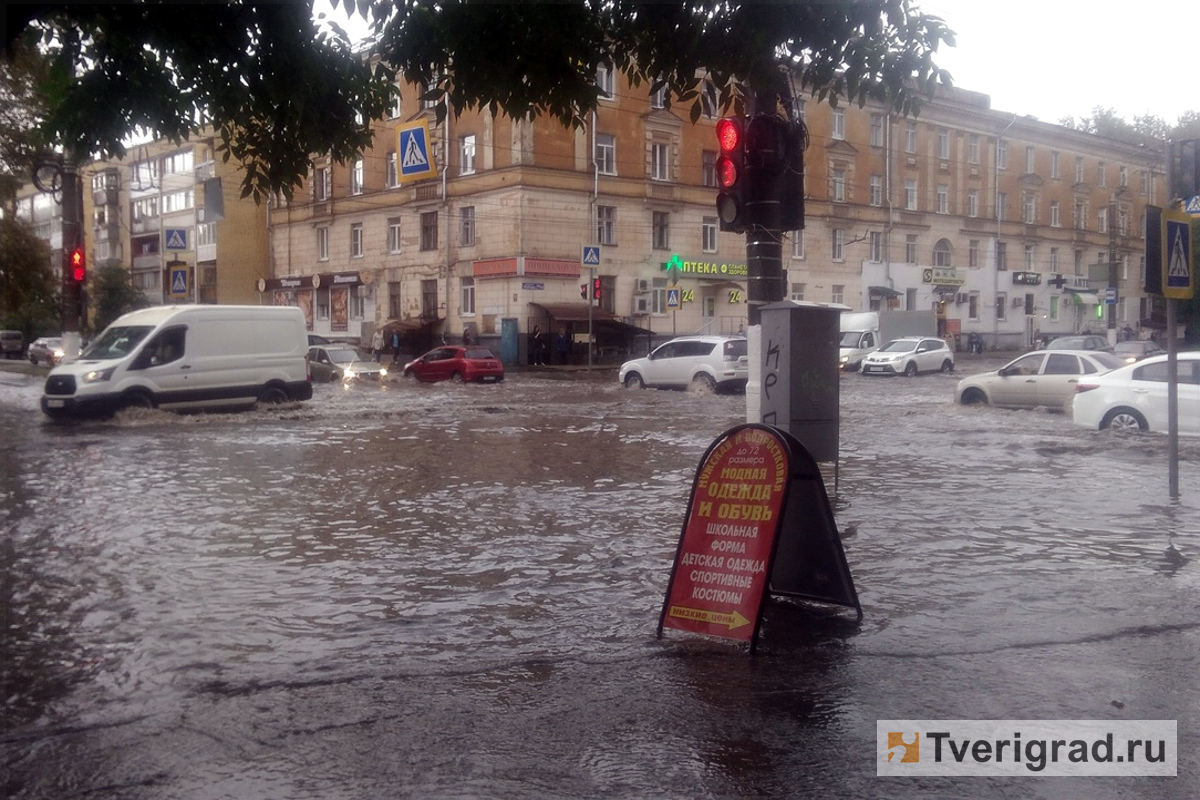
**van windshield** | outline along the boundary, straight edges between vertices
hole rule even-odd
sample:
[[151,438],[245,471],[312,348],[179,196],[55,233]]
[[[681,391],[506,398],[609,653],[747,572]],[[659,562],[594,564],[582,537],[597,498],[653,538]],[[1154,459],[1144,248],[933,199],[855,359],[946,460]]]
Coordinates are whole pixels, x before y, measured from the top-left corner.
[[122,326],[107,328],[80,356],[80,360],[107,360],[121,358],[131,353],[146,336],[153,330],[153,326]]

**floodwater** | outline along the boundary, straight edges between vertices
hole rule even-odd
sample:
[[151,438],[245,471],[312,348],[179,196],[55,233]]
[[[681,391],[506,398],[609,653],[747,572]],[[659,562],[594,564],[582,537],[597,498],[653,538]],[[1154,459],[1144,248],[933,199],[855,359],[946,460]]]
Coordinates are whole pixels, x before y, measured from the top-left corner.
[[[3,603],[3,795],[14,798],[357,800],[371,798],[1087,797],[1185,798],[1200,795],[1200,578],[1200,440],[1180,440],[1180,501],[1168,500],[1165,437],[1086,432],[1059,414],[956,407],[953,375],[842,379],[841,458],[827,485],[864,614],[779,600],[769,603],[758,648],[655,629],[695,470],[712,440],[746,419],[744,397],[620,389],[614,377],[557,379],[517,372],[502,385],[319,386],[308,404],[246,413],[186,416],[151,411],[80,425],[49,425],[36,409],[39,386],[18,375],[0,372],[0,425],[5,439],[0,491]],[[1177,719],[1180,775],[1174,778],[883,778],[875,776],[876,719]]]

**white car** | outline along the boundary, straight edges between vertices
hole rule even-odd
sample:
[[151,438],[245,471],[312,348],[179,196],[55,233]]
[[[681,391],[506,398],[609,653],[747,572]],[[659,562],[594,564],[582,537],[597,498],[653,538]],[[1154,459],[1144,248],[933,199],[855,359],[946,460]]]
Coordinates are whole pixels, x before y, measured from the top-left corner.
[[994,371],[966,377],[959,382],[956,388],[956,402],[965,405],[985,404],[1003,408],[1020,408],[1029,409],[1041,406],[1066,411],[1075,395],[1077,383],[1084,377],[1091,377],[1120,367],[1124,362],[1117,356],[1102,351],[1044,350],[1023,355]]
[[[1168,431],[1168,367],[1166,354],[1148,358],[1078,383],[1072,406],[1074,424],[1094,430],[1117,429],[1163,432]],[[1177,370],[1178,430],[1181,435],[1200,436],[1200,352],[1177,353]]]
[[645,357],[628,361],[621,365],[618,377],[621,384],[627,388],[686,388],[690,386],[711,391],[724,390],[744,391],[748,380],[748,340],[743,336],[697,335],[676,338],[662,344]]
[[880,348],[864,357],[861,370],[863,375],[877,374],[914,376],[921,372],[939,371],[948,372],[954,370],[954,355],[944,340],[934,337],[904,337],[889,341]]

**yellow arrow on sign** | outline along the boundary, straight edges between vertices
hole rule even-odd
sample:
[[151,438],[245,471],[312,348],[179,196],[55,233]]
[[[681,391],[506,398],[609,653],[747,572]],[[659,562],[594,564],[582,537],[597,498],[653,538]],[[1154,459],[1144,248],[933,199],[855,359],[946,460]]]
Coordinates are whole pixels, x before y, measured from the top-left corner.
[[679,606],[671,606],[668,612],[668,616],[703,622],[710,624],[725,625],[731,630],[748,625],[751,621],[736,611],[729,613],[724,613],[701,609],[696,609]]

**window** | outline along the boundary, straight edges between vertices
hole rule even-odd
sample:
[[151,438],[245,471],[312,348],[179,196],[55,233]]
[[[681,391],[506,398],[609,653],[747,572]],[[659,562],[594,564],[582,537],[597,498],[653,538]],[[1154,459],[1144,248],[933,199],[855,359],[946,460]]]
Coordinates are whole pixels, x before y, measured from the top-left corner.
[[397,319],[401,318],[401,286],[400,282],[389,282],[388,287],[388,315],[390,318]]
[[705,252],[715,252],[717,248],[717,242],[718,222],[716,217],[704,217],[702,220],[702,250]]
[[597,68],[596,83],[599,95],[601,99],[613,99],[615,93],[614,86],[614,71],[611,65],[602,62]]
[[905,131],[905,153],[915,154],[917,150],[917,132],[916,123],[912,121],[907,121]]
[[996,219],[999,221],[1006,221],[1007,198],[1007,194],[1002,192],[997,195]]
[[1100,187],[1106,187],[1106,162],[1100,160],[1097,165],[1097,185]]
[[386,166],[386,175],[385,180],[388,188],[394,188],[398,186],[397,154],[394,150],[387,153]]
[[331,174],[329,166],[323,166],[317,168],[314,175],[314,200],[319,201],[323,201],[329,199],[331,192]]
[[1059,163],[1060,159],[1060,155],[1058,151],[1051,151],[1051,168],[1050,177],[1057,180],[1060,176],[1060,168]]
[[937,134],[938,157],[941,159],[948,159],[950,156],[950,137],[949,132],[945,129],[938,129]]
[[1024,192],[1022,198],[1022,217],[1025,224],[1036,224],[1036,206],[1034,193],[1030,192]]
[[329,258],[329,230],[326,226],[316,229],[316,238],[317,256],[319,261],[327,261]]
[[475,210],[475,206],[466,206],[461,209],[460,228],[460,245],[465,247],[474,245],[476,240],[476,231]]
[[913,264],[917,263],[917,235],[913,234],[907,234],[905,245],[905,262]]
[[937,213],[942,214],[947,214],[949,210],[948,205],[948,185],[942,184],[937,185]]
[[979,259],[980,241],[973,239],[968,241],[968,266],[972,268],[977,268],[980,266]]
[[997,241],[995,247],[997,270],[1003,271],[1007,269],[1007,248],[1006,243]]
[[595,159],[597,171],[601,174],[610,175],[616,175],[615,144],[615,136],[608,134],[597,134]]
[[869,202],[871,206],[881,206],[883,201],[883,184],[881,175],[871,175],[869,178]]
[[870,145],[876,147],[882,147],[884,143],[884,118],[882,114],[874,113],[870,117]]
[[997,167],[1001,169],[1006,169],[1008,165],[1007,160],[1007,144],[1006,140],[1000,139],[997,143]]
[[189,150],[168,155],[163,158],[163,172],[166,174],[187,174],[192,172],[194,168],[193,153]]
[[1075,183],[1082,183],[1084,179],[1084,159],[1080,156],[1076,156],[1075,161]]
[[159,170],[157,160],[148,160],[135,163],[132,168],[131,187],[135,192],[155,188],[159,185]]
[[1035,171],[1035,149],[1031,146],[1026,146],[1026,159],[1025,172],[1032,175]]
[[1086,230],[1086,205],[1081,201],[1076,201],[1073,206],[1074,224],[1075,229],[1082,230]]
[[351,224],[350,235],[350,256],[353,258],[359,258],[363,257],[363,225],[360,223]]
[[194,190],[189,189],[162,195],[161,203],[162,212],[164,215],[175,212],[188,210],[194,208]]
[[937,267],[951,267],[951,252],[949,242],[945,239],[940,239],[934,246],[932,255],[933,259],[933,265]]
[[969,189],[967,195],[967,217],[977,217],[979,209],[979,191],[976,189]]
[[831,288],[831,303],[838,304],[844,304],[845,285],[833,284]]
[[792,240],[792,258],[797,259],[804,259],[804,239],[802,230],[798,230],[791,232]]
[[656,211],[652,215],[652,245],[654,249],[663,250],[669,249],[669,213]]
[[1117,232],[1121,235],[1128,235],[1129,212],[1125,209],[1118,209],[1117,214]]
[[979,138],[978,134],[970,134],[968,138],[968,163],[973,164],[978,164],[980,157]]
[[1035,253],[1034,245],[1030,244],[1025,244],[1023,250],[1023,268],[1028,271],[1032,271],[1034,269]]
[[716,151],[706,150],[702,152],[702,185],[706,187],[716,187],[717,185],[715,164],[717,156]]
[[133,218],[138,221],[156,217],[158,216],[158,197],[147,197],[133,203]]
[[917,181],[914,179],[905,179],[905,209],[910,210],[917,210],[918,206],[918,196]]
[[392,104],[389,113],[390,119],[395,119],[401,116],[402,110],[402,100],[399,80],[390,87],[392,95]]
[[844,230],[836,227],[832,232],[832,250],[831,254],[834,261],[840,261],[844,260]]
[[1077,276],[1082,274],[1083,266],[1083,251],[1079,249],[1075,249],[1073,256],[1073,274],[1077,275]]
[[845,110],[840,108],[833,111],[833,125],[832,138],[836,140],[845,140]]
[[355,195],[362,194],[363,190],[364,172],[364,164],[363,159],[358,159],[351,165],[350,184],[350,194]]
[[1050,208],[1050,225],[1053,227],[1059,227],[1061,226],[1059,201],[1051,201]]
[[476,152],[475,143],[476,141],[474,133],[460,137],[459,144],[460,170],[460,175],[468,175],[475,173],[475,163]]
[[438,212],[433,211],[420,213],[420,250],[425,251],[438,250]]
[[832,184],[831,199],[835,202],[846,202],[846,174],[844,169],[835,169],[832,172]]
[[803,302],[806,288],[806,283],[790,283],[790,297],[791,301],[799,303]]
[[1103,234],[1108,232],[1108,208],[1101,208],[1097,215],[1097,232]]
[[401,252],[401,222],[399,217],[394,217],[387,220],[388,228],[388,252],[393,254]]
[[1150,172],[1147,170],[1139,170],[1139,183],[1140,193],[1144,195],[1149,194],[1150,176]]
[[652,89],[650,96],[650,104],[653,109],[662,109],[666,107],[667,97],[667,88],[665,83],[656,89]]
[[1050,247],[1050,272],[1055,273],[1059,273],[1060,269],[1059,247]]
[[475,286],[473,277],[463,277],[461,280],[461,303],[460,314],[463,316],[473,316],[475,313]]
[[978,292],[971,292],[968,297],[968,318],[972,320],[979,320],[980,302],[979,304],[980,296]]
[[883,236],[882,232],[872,230],[869,234],[869,245],[870,251],[869,256],[869,260],[877,263],[883,261]]
[[999,291],[996,295],[996,317],[998,321],[1002,321],[1006,319],[1008,301],[1007,294]]
[[715,85],[706,81],[701,95],[702,115],[708,119],[712,119],[716,117],[717,113],[717,103]]
[[202,247],[216,244],[216,223],[207,223],[196,225],[196,242],[198,247]]
[[670,180],[669,145],[665,143],[656,142],[651,144],[651,152],[652,180],[665,181]]
[[597,242],[604,245],[616,245],[615,228],[616,207],[611,206],[597,206]]

